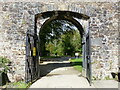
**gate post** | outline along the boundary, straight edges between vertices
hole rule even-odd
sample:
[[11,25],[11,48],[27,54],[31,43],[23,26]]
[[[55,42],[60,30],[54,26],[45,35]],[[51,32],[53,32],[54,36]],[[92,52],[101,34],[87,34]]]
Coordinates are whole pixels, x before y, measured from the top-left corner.
[[82,45],[83,53],[82,51],[83,55],[82,53],[83,57],[82,55],[83,61],[83,67],[82,74],[85,78],[86,76],[86,43],[85,32],[82,39]]
[[87,78],[90,85],[91,85],[91,49],[90,36],[89,23],[89,22],[88,20],[86,27],[85,33],[84,36],[84,41],[85,39],[84,43],[85,41],[84,50],[84,62],[85,64],[84,65],[86,73],[86,78]]

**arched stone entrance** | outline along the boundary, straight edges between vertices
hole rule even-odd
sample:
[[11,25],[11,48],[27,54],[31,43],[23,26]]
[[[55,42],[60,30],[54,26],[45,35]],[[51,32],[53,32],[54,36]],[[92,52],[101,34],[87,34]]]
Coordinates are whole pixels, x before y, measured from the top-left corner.
[[[35,27],[33,35],[29,33],[29,31],[27,32],[27,41],[26,41],[28,45],[26,49],[27,53],[26,55],[29,55],[25,57],[27,57],[26,60],[27,61],[26,64],[26,80],[27,82],[32,81],[38,78],[37,76],[38,74],[38,70],[37,72],[38,68],[39,56],[38,42],[43,42],[38,38],[39,36],[39,34],[37,33],[41,32],[37,30],[41,30],[43,29],[46,24],[54,20],[66,20],[71,22],[78,28],[81,38],[84,38],[82,42],[84,43],[83,46],[84,47],[83,50],[84,51],[83,55],[84,61],[83,59],[83,64],[84,72],[87,74],[84,74],[85,78],[86,76],[88,80],[91,84],[91,69],[90,52],[90,43],[89,38],[90,40],[89,33],[89,29],[87,32],[84,27],[84,30],[83,27],[80,23],[80,19],[84,20],[88,20],[89,18],[89,16],[82,14],[74,12],[68,11],[47,11],[49,12],[45,12],[38,14],[35,15]],[[40,26],[40,22],[41,24],[40,20],[39,22],[40,18],[42,18],[46,19],[44,23]],[[32,41],[31,37],[32,39],[33,37],[33,43],[31,43],[29,39],[31,39]],[[33,58],[32,59],[28,58],[29,57]],[[30,47],[29,45],[30,43]],[[39,26],[39,29],[38,28]]]

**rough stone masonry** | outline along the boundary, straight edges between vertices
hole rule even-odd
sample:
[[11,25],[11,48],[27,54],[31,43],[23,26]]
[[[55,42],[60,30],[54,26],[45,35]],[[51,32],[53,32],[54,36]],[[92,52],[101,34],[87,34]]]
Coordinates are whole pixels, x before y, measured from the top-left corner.
[[101,79],[112,78],[111,76],[111,72],[117,72],[118,70],[118,63],[119,57],[118,59],[119,54],[118,53],[119,49],[118,47],[120,44],[120,39],[119,34],[120,32],[118,26],[120,14],[120,9],[119,0],[48,0],[17,0],[19,1],[13,0],[0,0],[0,56],[5,56],[10,59],[12,63],[10,72],[9,73],[9,79],[12,81],[16,81],[19,76],[20,79],[24,79],[25,75],[25,47],[26,31],[29,30],[33,31],[34,29],[34,15],[39,13],[56,10],[63,10],[76,12],[84,14],[90,16],[90,19],[88,20],[89,24],[91,43],[91,50],[92,70],[92,78],[95,79]]

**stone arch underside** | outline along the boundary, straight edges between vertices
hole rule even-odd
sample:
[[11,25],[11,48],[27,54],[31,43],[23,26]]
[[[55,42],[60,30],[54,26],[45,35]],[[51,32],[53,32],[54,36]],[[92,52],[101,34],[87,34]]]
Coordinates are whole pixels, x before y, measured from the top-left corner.
[[83,35],[84,33],[85,35],[84,31],[85,32],[82,26],[79,21],[78,21],[75,19],[74,18],[86,20],[89,19],[89,16],[83,14],[75,13],[77,12],[65,11],[47,11],[49,12],[45,12],[38,14],[35,15],[36,20],[35,18],[36,21],[39,17],[45,18],[43,19],[50,17],[50,18],[45,21],[42,25],[43,26],[39,27],[40,30],[47,24],[52,21],[55,20],[65,20],[69,21],[78,28],[79,31],[82,39]]

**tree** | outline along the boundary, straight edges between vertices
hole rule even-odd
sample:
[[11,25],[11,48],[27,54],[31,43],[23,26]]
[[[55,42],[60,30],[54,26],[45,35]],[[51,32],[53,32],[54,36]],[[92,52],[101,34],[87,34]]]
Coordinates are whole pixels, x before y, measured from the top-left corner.
[[43,56],[47,55],[47,51],[46,53],[47,50],[50,54],[51,55],[56,55],[60,56],[67,55],[73,55],[75,51],[79,51],[81,47],[81,40],[79,32],[72,23],[64,20],[57,20],[53,21],[48,24],[41,30],[40,35],[40,49],[41,51],[39,52],[43,53],[40,55]]

